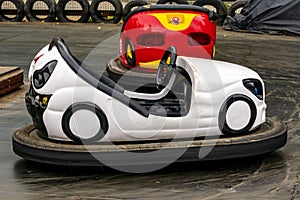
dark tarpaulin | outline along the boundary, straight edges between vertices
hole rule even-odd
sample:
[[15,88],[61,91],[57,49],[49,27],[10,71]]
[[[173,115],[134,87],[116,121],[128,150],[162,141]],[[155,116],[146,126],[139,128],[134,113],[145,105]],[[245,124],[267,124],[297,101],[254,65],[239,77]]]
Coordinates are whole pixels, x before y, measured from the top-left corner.
[[257,33],[282,34],[296,35],[300,36],[300,0],[250,0],[245,6],[242,10],[241,13],[237,14],[233,17],[228,16],[225,21],[223,26],[225,30],[242,31],[252,32]]

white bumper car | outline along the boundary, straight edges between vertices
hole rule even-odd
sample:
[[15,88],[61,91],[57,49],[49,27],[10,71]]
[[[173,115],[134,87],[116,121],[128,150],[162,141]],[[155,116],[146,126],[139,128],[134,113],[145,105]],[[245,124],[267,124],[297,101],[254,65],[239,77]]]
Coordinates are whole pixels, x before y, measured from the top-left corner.
[[[72,55],[62,39],[54,38],[50,44],[45,47],[37,54],[32,63],[29,71],[30,87],[26,95],[26,103],[28,111],[32,117],[34,125],[16,132],[13,137],[14,150],[19,155],[27,159],[43,162],[59,164],[84,165],[77,154],[88,153],[86,149],[92,146],[102,152],[105,142],[133,144],[150,143],[161,144],[162,141],[177,141],[190,139],[196,141],[211,137],[217,138],[215,149],[222,148],[223,152],[215,156],[216,159],[222,159],[255,155],[273,151],[284,145],[286,141],[286,129],[283,124],[266,119],[266,109],[264,83],[257,73],[247,68],[234,64],[206,59],[177,56],[175,47],[169,47],[161,60],[156,77],[156,84],[137,86],[135,90],[127,90],[103,74],[95,74],[81,66],[81,62]],[[74,155],[67,159],[65,155],[69,148],[74,149],[75,145],[78,151],[73,151]],[[97,161],[90,159],[85,161],[86,165],[92,165]],[[232,143],[232,146],[222,144],[228,137]],[[239,151],[240,145],[244,143],[248,151]],[[213,160],[214,152],[209,155],[205,160]],[[193,146],[193,148],[202,148],[199,142],[199,146]],[[257,148],[260,144],[264,148]],[[84,145],[85,150],[80,148]]]

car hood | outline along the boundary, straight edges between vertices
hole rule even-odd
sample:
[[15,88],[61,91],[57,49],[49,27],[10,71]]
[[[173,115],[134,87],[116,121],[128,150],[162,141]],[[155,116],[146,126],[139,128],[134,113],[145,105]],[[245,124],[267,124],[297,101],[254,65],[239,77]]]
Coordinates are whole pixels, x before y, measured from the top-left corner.
[[178,56],[176,61],[177,66],[183,67],[190,75],[192,79],[198,79],[198,81],[203,82],[203,80],[210,85],[216,85],[218,82],[222,84],[222,87],[226,87],[226,86],[243,80],[244,79],[252,78],[257,79],[262,81],[259,75],[254,71],[248,68],[235,64],[226,62],[207,59]]

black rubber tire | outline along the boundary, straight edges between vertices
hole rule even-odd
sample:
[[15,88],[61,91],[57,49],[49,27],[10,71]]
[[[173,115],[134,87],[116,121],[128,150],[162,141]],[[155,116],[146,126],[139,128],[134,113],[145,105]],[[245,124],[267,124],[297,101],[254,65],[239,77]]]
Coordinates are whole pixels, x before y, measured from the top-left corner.
[[[24,4],[23,0],[0,0],[0,21],[8,21],[13,22],[22,21],[25,15],[24,10]],[[1,9],[2,5],[5,1],[9,1],[13,3],[16,7],[16,16],[14,18],[10,18],[6,16],[5,15],[2,11]]]
[[[121,0],[93,0],[91,4],[90,11],[90,12],[93,22],[100,23],[100,22],[109,23],[117,23],[121,20],[123,12],[123,7],[121,2],[119,1]],[[104,18],[101,14],[98,13],[98,7],[101,2],[107,2],[112,4],[115,10],[114,16],[112,19],[108,19]]]
[[198,0],[194,2],[193,5],[200,6],[202,6],[201,7],[206,5],[213,6],[215,8],[216,8],[217,17],[217,21],[216,22],[218,26],[222,26],[226,17],[227,13],[226,11],[226,7],[222,0]]
[[123,18],[122,16],[123,21],[126,21],[126,18],[130,12],[131,12],[134,7],[138,7],[148,5],[149,3],[147,1],[143,0],[134,0],[126,4],[123,10]]
[[[221,131],[223,134],[232,136],[233,135],[238,135],[243,133],[247,133],[253,125],[256,119],[257,114],[257,110],[254,102],[253,101],[253,100],[246,96],[241,94],[237,94],[230,96],[224,103],[221,108],[219,114],[219,127]],[[228,109],[232,104],[233,103],[237,101],[242,101],[248,104],[249,107],[251,111],[251,115],[248,123],[246,126],[239,130],[235,130],[229,127],[228,122],[227,124],[226,116]]]
[[[105,114],[97,105],[90,103],[75,103],[68,108],[67,108],[62,118],[62,128],[65,134],[72,140],[79,144],[86,143],[94,142],[99,140],[103,138],[108,130],[108,121]],[[101,128],[97,134],[90,138],[81,138],[73,133],[70,127],[70,120],[72,115],[79,110],[88,110],[93,112],[97,115]]]
[[189,3],[185,0],[158,0],[157,3],[158,4],[168,4],[166,3],[174,4],[172,3],[181,4],[187,4]]
[[88,1],[86,0],[73,0],[79,3],[81,5],[82,9],[81,17],[77,20],[76,21],[72,20],[70,20],[67,16],[65,12],[65,8],[67,4],[70,0],[59,0],[56,9],[56,14],[58,18],[59,21],[64,22],[77,22],[84,23],[88,21],[90,16],[89,10],[90,6]]
[[[27,0],[25,6],[25,13],[27,20],[32,22],[36,21],[40,21],[51,22],[55,21],[56,11],[56,4],[54,0]],[[36,1],[42,1],[46,4],[49,9],[47,17],[44,19],[39,18],[35,15],[33,11],[33,7]]]
[[236,1],[232,4],[228,10],[228,15],[232,17],[234,17],[236,13],[236,9],[237,10],[244,7],[248,2],[248,0],[239,0],[237,1]]

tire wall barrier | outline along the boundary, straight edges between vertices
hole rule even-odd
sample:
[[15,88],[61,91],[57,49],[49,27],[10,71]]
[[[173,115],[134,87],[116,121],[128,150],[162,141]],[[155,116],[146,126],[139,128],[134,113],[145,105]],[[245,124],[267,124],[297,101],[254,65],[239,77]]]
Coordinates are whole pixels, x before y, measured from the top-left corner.
[[8,0],[10,1],[4,0],[0,0],[0,21],[11,21],[13,22],[18,21],[22,21],[25,15],[24,8],[24,1],[22,0]]
[[67,0],[59,0],[56,7],[56,15],[58,19],[58,21],[63,22],[88,22],[90,16],[89,12],[90,6],[88,1],[86,0],[71,0],[73,1]]
[[[228,9],[222,0],[0,0],[0,21],[8,21],[12,22],[19,21],[23,21],[25,16],[28,21],[33,22],[39,21],[44,22],[51,22],[55,21],[64,22],[78,22],[83,23],[87,22],[104,23],[118,23],[122,18],[124,22],[126,18],[131,11],[138,7],[156,3],[157,4],[191,4],[205,7],[216,12],[218,17],[217,21],[217,25],[222,25],[228,13],[231,17],[246,4],[248,0],[239,0],[231,5],[233,6]],[[230,3],[231,0],[223,0]]]
[[123,7],[121,1],[119,0],[93,0],[91,4],[91,7],[90,11],[93,22],[98,22],[113,23],[117,23],[121,20],[123,11]]
[[32,22],[36,21],[40,21],[51,22],[55,21],[56,11],[55,4],[56,4],[54,0],[27,0],[25,4],[25,14],[28,21],[32,21]]

